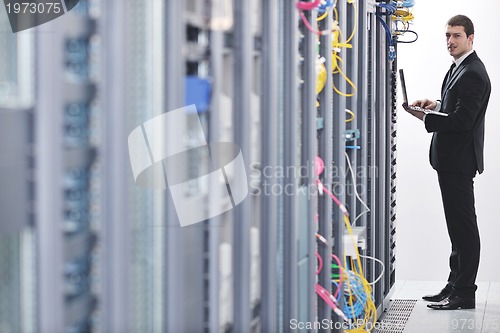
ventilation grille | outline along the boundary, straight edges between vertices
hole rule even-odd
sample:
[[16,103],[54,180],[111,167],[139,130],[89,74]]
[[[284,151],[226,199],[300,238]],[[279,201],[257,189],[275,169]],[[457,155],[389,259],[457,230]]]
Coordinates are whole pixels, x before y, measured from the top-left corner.
[[392,301],[392,303],[390,307],[387,311],[382,317],[382,320],[376,324],[374,332],[377,333],[403,333],[406,324],[416,304],[417,300],[405,300],[397,299]]

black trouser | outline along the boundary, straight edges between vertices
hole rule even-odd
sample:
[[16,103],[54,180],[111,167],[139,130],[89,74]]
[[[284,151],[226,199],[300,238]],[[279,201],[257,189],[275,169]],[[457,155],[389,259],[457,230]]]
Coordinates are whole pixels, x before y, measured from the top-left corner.
[[480,239],[475,210],[474,193],[474,175],[468,175],[453,173],[438,172],[439,181],[448,231],[452,246],[452,251],[450,257],[450,273],[447,287],[453,294],[463,297],[474,297],[477,287],[475,283],[479,264],[480,254]]

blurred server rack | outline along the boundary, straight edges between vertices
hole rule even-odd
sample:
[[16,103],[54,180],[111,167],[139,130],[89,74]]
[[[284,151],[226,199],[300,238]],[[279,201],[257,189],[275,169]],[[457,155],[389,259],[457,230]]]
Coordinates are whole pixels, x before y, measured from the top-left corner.
[[[295,2],[281,1],[282,25],[282,31],[280,43],[282,45],[280,56],[283,62],[280,79],[283,85],[280,95],[283,99],[280,109],[282,119],[280,144],[281,144],[282,157],[279,165],[283,167],[291,167],[293,171],[299,164],[300,153],[299,120],[300,93],[299,88],[300,77],[299,66],[299,54],[298,45],[299,41],[298,18]],[[299,222],[298,205],[298,196],[281,193],[280,198],[280,222],[281,236],[280,249],[282,257],[282,265],[280,269],[280,287],[281,291],[280,308],[282,316],[279,330],[285,332],[289,330],[289,322],[298,316],[299,305],[298,288],[298,250],[297,246],[298,234],[297,226]],[[282,189],[290,188],[297,191],[299,182],[294,172],[286,172],[280,184]]]
[[[132,303],[134,292],[130,285],[135,267],[131,263],[136,243],[132,244],[133,236],[137,234],[131,232],[132,224],[128,211],[134,209],[137,204],[127,196],[132,183],[126,180],[131,176],[126,167],[129,163],[126,141],[129,118],[130,101],[132,97],[126,98],[132,88],[127,82],[136,83],[130,73],[138,72],[130,63],[130,57],[126,54],[137,55],[129,51],[130,45],[137,45],[137,36],[133,31],[144,31],[136,21],[142,19],[143,12],[136,9],[137,13],[131,20],[129,11],[134,3],[124,7],[119,0],[111,0],[103,3],[101,7],[101,21],[99,27],[101,38],[101,100],[103,112],[101,113],[102,141],[100,173],[101,171],[101,212],[102,224],[100,249],[102,254],[100,258],[100,301],[98,305],[96,332],[132,332],[138,327],[134,325],[142,312],[131,310],[136,303]],[[145,218],[137,213],[134,217]]]
[[[357,115],[357,123],[361,133],[359,142],[361,147],[357,156],[358,165],[352,165],[356,168],[359,167],[364,168],[363,172],[356,176],[356,181],[363,190],[360,194],[361,199],[365,202],[368,208],[360,212],[358,225],[366,228],[367,235],[366,240],[367,246],[366,255],[374,255],[374,244],[378,243],[376,239],[372,236],[371,231],[378,228],[375,222],[375,215],[378,209],[374,202],[377,170],[374,158],[376,141],[374,137],[376,128],[374,122],[376,111],[374,111],[375,97],[373,91],[375,87],[374,76],[379,64],[375,62],[374,52],[377,48],[374,38],[377,33],[377,24],[374,12],[375,8],[371,7],[367,4],[360,4],[360,12],[365,14],[366,19],[360,20],[359,31],[367,31],[360,36],[361,43],[359,51],[368,56],[360,57],[359,74],[359,82],[364,82],[358,86],[358,99],[362,112]],[[376,278],[374,262],[365,261],[365,270],[369,280],[373,281]],[[375,289],[380,288],[375,285]]]
[[[320,97],[320,103],[321,113],[324,117],[324,128],[321,133],[323,142],[319,157],[323,159],[325,167],[323,174],[322,183],[344,204],[348,198],[345,190],[347,185],[345,173],[337,170],[346,170],[346,164],[344,155],[346,150],[345,134],[346,130],[346,115],[345,111],[348,98],[339,94],[338,91],[344,92],[348,89],[346,82],[342,76],[334,73],[334,64],[339,61],[336,57],[338,38],[332,34],[327,38],[323,38],[321,45],[321,54],[325,59],[325,66],[327,70],[327,82]],[[323,261],[323,269],[319,277],[318,284],[333,292],[332,275],[335,270],[330,267],[335,261],[331,258],[332,253],[342,259],[344,250],[343,238],[345,233],[344,214],[338,205],[332,202],[331,198],[324,193],[319,195],[323,203],[323,209],[319,216],[319,233],[327,239],[325,244],[318,243]],[[336,4],[337,15],[333,20],[329,19],[324,23],[319,26],[333,31],[337,28],[346,33],[347,29],[352,29],[347,20],[347,2],[342,1]],[[318,296],[318,306],[320,310],[317,317],[320,321],[324,319],[333,320],[333,322],[342,322],[342,319]],[[338,327],[331,327],[318,330],[324,332],[342,332]],[[339,305],[342,304],[344,290],[338,292]]]
[[7,332],[28,331],[34,331],[36,326],[36,298],[34,293],[36,285],[35,248],[36,244],[34,239],[33,216],[34,184],[32,176],[33,168],[33,109],[21,107],[0,107],[0,182],[2,186],[0,193],[0,280],[1,286],[0,291],[0,329]]
[[0,98],[0,185],[0,256],[0,330],[7,332],[34,332],[37,326],[36,270],[36,247],[33,202],[35,195],[35,189],[33,169],[34,163],[34,103],[35,82],[34,78],[35,52],[35,39],[33,34],[13,34],[3,5],[0,9]]
[[[259,221],[261,189],[258,184],[261,165],[260,132],[261,99],[266,93],[261,87],[262,42],[261,21],[261,9],[259,2],[225,1],[212,1],[211,6],[211,40],[222,42],[223,47],[216,51],[216,46],[212,47],[212,65],[220,64],[219,71],[213,66],[213,91],[210,111],[208,115],[210,127],[209,135],[210,141],[233,142],[240,146],[249,178],[249,193],[247,199],[234,209],[211,219],[205,224],[210,230],[210,239],[218,239],[218,258],[211,263],[219,269],[218,298],[207,299],[210,327],[217,326],[219,331],[233,332],[242,330],[256,332],[260,330],[260,274],[261,260],[260,241],[262,233],[258,230],[264,225]],[[224,20],[233,24],[222,27],[214,27],[215,20]],[[225,16],[220,15],[221,8],[224,8]],[[215,201],[209,205],[221,205]],[[228,175],[229,179],[237,175]]]
[[96,180],[100,175],[96,172],[97,136],[95,115],[98,111],[97,87],[98,81],[96,74],[98,41],[96,33],[96,19],[92,12],[94,2],[82,1],[72,11],[59,19],[37,28],[36,37],[37,46],[36,71],[37,88],[35,114],[35,166],[36,182],[35,219],[37,243],[37,272],[38,332],[86,332],[92,330],[97,299],[95,290],[96,270],[94,262],[98,228],[98,206],[95,202],[97,193]]
[[[317,264],[315,254],[316,250],[315,225],[314,221],[318,213],[318,199],[315,181],[317,176],[314,166],[315,159],[318,154],[317,118],[316,101],[316,79],[317,75],[316,62],[318,51],[318,37],[308,32],[304,24],[299,24],[299,50],[300,58],[305,60],[300,63],[299,71],[300,75],[300,89],[299,120],[300,132],[298,136],[300,141],[300,156],[298,169],[308,171],[299,173],[298,186],[296,193],[298,200],[297,243],[297,264],[298,300],[298,311],[294,318],[303,321],[313,321],[317,316],[317,311],[315,306],[316,296],[312,288],[316,280],[315,272]],[[308,19],[316,19],[315,14],[310,11]],[[285,190],[285,195],[289,194]]]
[[[324,87],[318,96],[319,107],[318,110],[318,139],[319,143],[318,150],[318,155],[325,161],[333,161],[333,156],[334,118],[336,117],[332,111],[334,96],[332,71],[327,69],[332,68],[332,57],[330,56],[333,52],[332,45],[332,34],[328,34],[320,37],[320,55],[325,57],[326,78]],[[322,195],[318,199],[318,215],[317,232],[325,237],[327,241],[324,247],[318,243],[318,253],[326,262],[330,262],[330,256],[335,243],[337,246],[336,252],[339,253],[341,244],[333,240],[343,234],[343,229],[338,226],[334,227],[333,221],[334,217],[333,213],[333,201],[327,196]],[[331,308],[324,302],[318,298],[317,305],[318,319],[324,319],[331,320],[333,315]],[[327,269],[323,269],[319,274],[317,283],[323,286],[329,286],[331,283],[331,271]],[[333,184],[333,174],[327,170],[319,178],[323,184]],[[324,20],[318,23],[318,30],[332,30],[333,20]]]
[[165,194],[163,190],[146,188],[136,185],[130,168],[131,162],[127,144],[129,134],[137,127],[162,113],[165,107],[164,89],[165,85],[165,59],[166,21],[164,15],[165,6],[162,1],[131,1],[126,4],[119,1],[106,1],[102,6],[102,22],[101,26],[103,65],[101,76],[103,81],[102,98],[105,110],[102,114],[103,133],[102,137],[103,149],[101,171],[103,175],[101,183],[103,188],[102,203],[103,219],[101,269],[102,305],[99,309],[99,332],[148,332],[166,329],[165,316],[165,291],[167,287],[166,252]]
[[[279,162],[278,151],[278,107],[279,103],[278,88],[279,73],[278,68],[278,52],[279,48],[278,44],[279,36],[275,33],[279,28],[279,2],[262,0],[262,36],[261,113],[262,128],[261,145],[262,157],[261,170],[267,168],[275,171]],[[261,313],[260,317],[261,325],[261,332],[277,331],[278,325],[278,273],[277,264],[278,242],[278,198],[272,192],[262,193],[260,197],[261,201],[260,227],[261,233],[261,273],[260,277],[261,283]],[[276,177],[266,177],[262,173],[259,181],[266,180],[270,188],[274,188],[278,183]]]

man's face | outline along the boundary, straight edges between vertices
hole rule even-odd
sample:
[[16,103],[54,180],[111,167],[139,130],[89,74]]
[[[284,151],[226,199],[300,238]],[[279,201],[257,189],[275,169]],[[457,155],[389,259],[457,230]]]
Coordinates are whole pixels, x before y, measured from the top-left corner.
[[460,58],[464,54],[472,49],[472,44],[474,37],[473,33],[467,37],[463,26],[452,26],[448,25],[446,29],[446,33],[447,47],[450,54],[455,59]]

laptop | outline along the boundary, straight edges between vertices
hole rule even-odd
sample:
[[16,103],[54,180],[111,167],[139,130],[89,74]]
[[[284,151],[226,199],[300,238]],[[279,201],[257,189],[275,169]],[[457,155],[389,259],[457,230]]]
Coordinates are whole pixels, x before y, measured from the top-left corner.
[[408,103],[407,93],[406,88],[403,69],[399,69],[399,73],[402,91],[403,95],[404,103],[406,103],[407,104],[409,109],[416,111],[424,112],[426,114],[431,114],[443,116],[448,116],[448,114],[446,113],[430,110],[426,109],[416,106],[410,106]]

